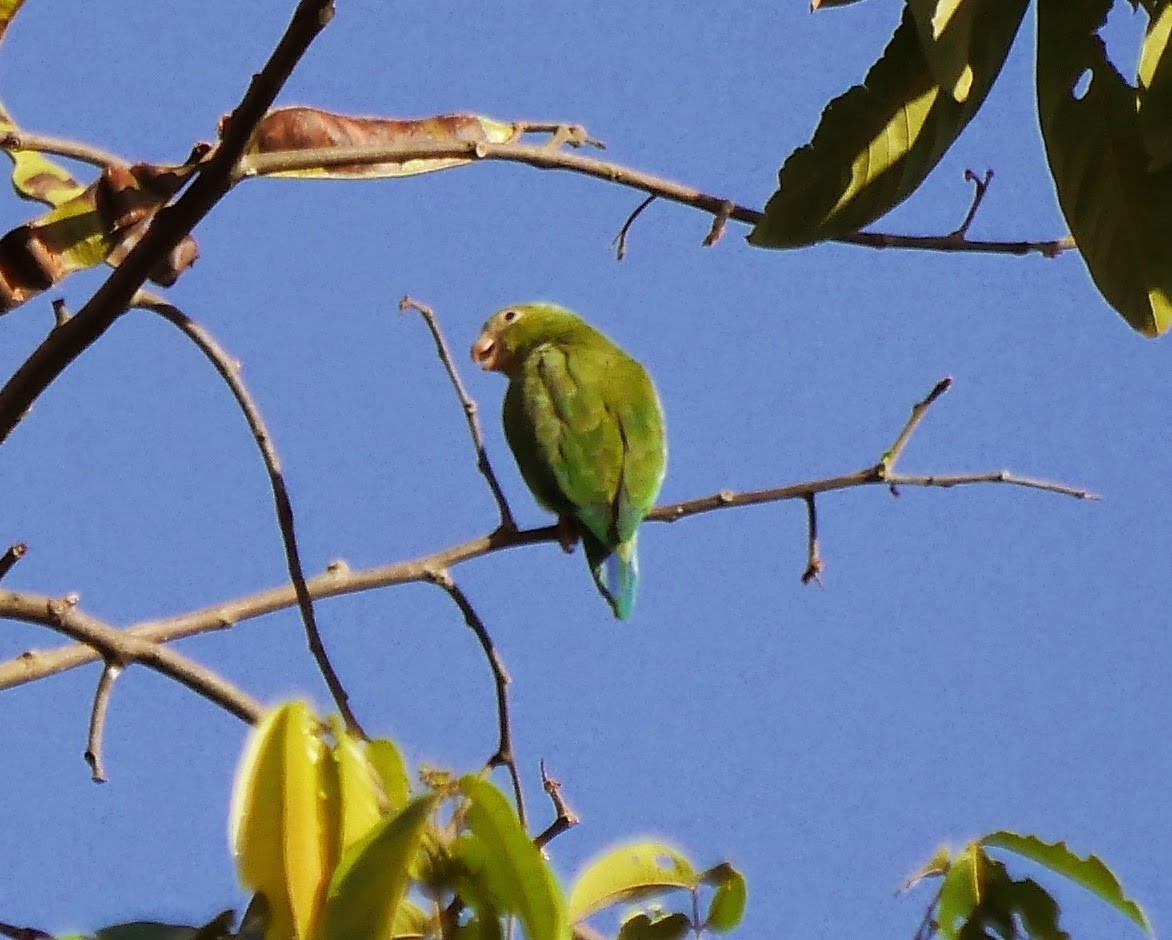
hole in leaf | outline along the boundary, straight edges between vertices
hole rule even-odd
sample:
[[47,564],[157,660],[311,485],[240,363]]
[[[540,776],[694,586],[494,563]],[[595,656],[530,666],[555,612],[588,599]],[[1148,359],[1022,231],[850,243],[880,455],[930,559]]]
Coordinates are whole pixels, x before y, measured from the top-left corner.
[[1089,92],[1093,78],[1093,71],[1086,68],[1076,81],[1072,91],[1075,99],[1080,101],[1084,99]]

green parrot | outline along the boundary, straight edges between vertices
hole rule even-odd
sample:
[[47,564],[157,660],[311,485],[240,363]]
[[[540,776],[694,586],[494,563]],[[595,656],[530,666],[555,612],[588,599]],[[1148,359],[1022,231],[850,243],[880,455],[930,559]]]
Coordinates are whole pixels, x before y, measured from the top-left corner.
[[503,308],[487,320],[471,351],[473,360],[485,369],[504,373],[510,381],[503,402],[503,429],[522,476],[539,503],[559,515],[563,546],[568,552],[580,536],[593,578],[618,619],[626,619],[632,611],[638,583],[637,528],[655,503],[666,469],[666,442],[663,411],[654,384],[642,365],[570,310],[549,303],[527,303]]

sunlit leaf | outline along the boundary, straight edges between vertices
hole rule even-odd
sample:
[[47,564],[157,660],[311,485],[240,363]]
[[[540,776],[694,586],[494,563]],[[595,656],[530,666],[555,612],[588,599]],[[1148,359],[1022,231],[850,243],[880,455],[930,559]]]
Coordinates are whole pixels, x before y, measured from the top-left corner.
[[369,742],[367,749],[367,757],[381,781],[387,810],[392,813],[397,812],[405,806],[410,795],[410,779],[406,763],[396,745],[387,739],[376,739]]
[[747,899],[747,886],[743,875],[726,861],[704,873],[701,877],[701,882],[716,889],[708,908],[708,912],[703,925],[708,929],[717,932],[728,932],[739,924],[743,916]]
[[[295,152],[359,146],[403,146],[427,144],[491,142],[496,143],[512,142],[522,134],[522,127],[475,114],[447,114],[419,119],[398,119],[345,115],[308,107],[288,107],[272,111],[262,119],[247,152],[251,155]],[[463,156],[409,159],[369,164],[349,164],[276,172],[267,175],[313,179],[366,179],[409,176],[436,171],[473,162],[472,158]]]
[[0,39],[2,39],[12,19],[24,3],[24,0],[0,0]]
[[537,848],[522,826],[512,806],[497,787],[477,775],[467,775],[460,779],[460,789],[468,801],[463,822],[473,840],[482,850],[479,861],[485,866],[480,871],[470,871],[469,875],[487,885],[502,911],[518,917],[528,937],[556,940],[570,936],[565,906],[559,884]]
[[1063,214],[1094,282],[1103,295],[1134,329],[1150,337],[1164,332],[1172,322],[1172,172],[1148,172],[1149,158],[1136,109],[1136,93],[1111,63],[1097,31],[1105,19],[1112,0],[1038,0],[1037,83],[1039,117],[1047,155]]
[[234,912],[229,910],[222,913],[208,923],[200,927],[186,926],[148,921],[133,922],[109,926],[98,930],[94,936],[99,940],[220,940],[232,936],[232,928],[234,921]]
[[1139,91],[1138,101],[1140,126],[1149,160],[1147,169],[1152,172],[1168,168],[1172,163],[1172,3],[1164,3],[1149,21],[1142,45],[1138,71]]
[[677,889],[692,890],[699,885],[700,879],[689,860],[676,849],[664,843],[650,841],[634,843],[614,849],[590,863],[575,882],[568,901],[570,921],[576,923],[601,909],[622,901],[634,901]]
[[339,838],[337,854],[340,858],[345,850],[367,834],[382,817],[381,798],[382,785],[368,757],[366,742],[357,739],[347,732],[339,720],[330,719],[336,743],[332,750],[332,757],[336,764],[338,788],[337,822],[336,827]]
[[997,9],[1004,6],[1004,0],[908,0],[916,24],[923,52],[936,83],[958,102],[966,100],[972,88],[974,73],[970,60],[974,43],[974,34],[986,28],[989,15],[997,16]]
[[416,904],[405,897],[396,908],[390,932],[391,940],[416,940],[429,936],[433,931],[433,919]]
[[781,169],[778,188],[765,207],[765,216],[748,238],[755,246],[779,248],[801,246],[856,231],[891,210],[916,190],[980,107],[1000,70],[1019,28],[1028,0],[981,0],[982,23],[964,44],[966,62],[972,73],[971,86],[962,104],[940,89],[923,52],[911,12],[907,10],[889,45],[868,73],[864,82],[828,104],[811,142],[793,152]]
[[1080,857],[1063,842],[1047,843],[1032,835],[1025,835],[1009,831],[997,831],[980,840],[982,844],[1007,850],[1046,867],[1092,892],[1120,911],[1150,935],[1152,930],[1145,913],[1137,903],[1126,896],[1119,880],[1103,861],[1095,855]]
[[329,872],[329,852],[337,839],[323,810],[323,768],[331,768],[318,719],[304,702],[289,702],[270,712],[253,731],[237,772],[230,814],[230,843],[236,858],[239,879],[247,887],[263,894],[270,908],[270,937],[308,938],[323,896]]
[[653,917],[642,911],[623,921],[616,940],[680,940],[688,934],[691,928],[691,923],[687,915],[677,912]]
[[430,814],[440,799],[435,794],[426,794],[411,801],[401,813],[387,817],[345,853],[331,880],[317,936],[325,940],[362,940],[373,937],[384,937],[391,933],[398,909],[407,891],[409,880],[408,869],[415,856]]
[[949,940],[955,940],[961,926],[968,921],[980,900],[979,880],[984,862],[984,855],[979,848],[971,846],[955,857],[945,874],[938,901],[936,919],[941,934]]

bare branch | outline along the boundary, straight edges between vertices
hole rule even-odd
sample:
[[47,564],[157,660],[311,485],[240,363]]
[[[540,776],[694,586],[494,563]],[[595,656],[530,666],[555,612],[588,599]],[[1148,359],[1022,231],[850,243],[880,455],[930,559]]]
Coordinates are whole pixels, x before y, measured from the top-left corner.
[[7,150],[19,150],[32,151],[60,156],[86,163],[102,168],[109,167],[130,167],[131,162],[120,156],[83,142],[21,130],[16,130],[0,135],[0,148]]
[[435,314],[432,308],[405,295],[399,303],[400,312],[415,310],[422,316],[432,335],[439,355],[463,408],[476,454],[478,469],[485,479],[497,504],[501,519],[501,527],[508,531],[516,531],[517,526],[509,505],[490,462],[485,445],[483,432],[478,415],[478,405],[465,388]]
[[[950,487],[981,484],[1007,484],[1083,499],[1099,499],[1095,493],[1072,485],[1022,476],[1006,470],[980,473],[918,475],[896,474],[889,469],[891,460],[900,453],[929,406],[944,390],[941,382],[913,410],[913,414],[886,455],[889,462],[867,466],[855,472],[773,488],[738,493],[727,489],[707,496],[655,507],[646,518],[653,522],[671,522],[712,511],[811,497],[818,494],[864,486]],[[309,595],[317,599],[406,583],[435,581],[437,571],[447,571],[460,564],[485,555],[525,545],[559,541],[562,533],[557,525],[514,531],[496,530],[423,557],[354,571],[342,562],[332,563],[325,572],[305,581]],[[283,585],[169,618],[142,622],[120,632],[157,644],[222,628],[296,605],[296,593],[292,585]],[[48,651],[30,651],[0,665],[0,690],[30,682],[101,658],[101,653],[83,646],[71,645]],[[36,608],[36,597],[0,592],[0,617],[9,616],[53,625],[45,616],[27,615]]]
[[364,740],[365,733],[349,705],[348,695],[327,654],[317,623],[311,597],[305,583],[305,576],[297,544],[293,508],[283,476],[280,458],[259,408],[242,378],[239,362],[229,355],[206,329],[169,302],[150,293],[139,290],[132,305],[158,314],[175,326],[199,348],[228,386],[242,411],[256,442],[269,477],[288,569],[311,652],[349,731]]
[[971,225],[992,181],[994,174],[992,169],[987,169],[983,179],[970,169],[966,169],[964,176],[965,180],[974,183],[975,189],[974,196],[967,213],[960,226],[951,233],[949,237],[960,240],[964,240]]
[[950,388],[953,381],[949,375],[939,380],[924,399],[916,403],[913,407],[909,419],[892,445],[883,455],[880,460],[880,464],[886,471],[893,467],[930,406]]
[[[449,158],[516,162],[542,169],[567,170],[638,190],[709,213],[753,226],[763,220],[763,212],[688,186],[619,164],[607,162],[559,149],[516,143],[442,141],[427,143],[319,148],[251,155],[240,161],[240,173],[251,176],[343,165],[364,165],[420,159]],[[856,232],[830,240],[865,247],[1022,255],[1038,253],[1051,258],[1075,246],[1070,237],[1044,241],[972,241],[950,235],[920,236],[874,232]]]
[[3,579],[17,562],[27,553],[29,547],[24,543],[15,543],[10,546],[0,558],[0,579]]
[[93,702],[86,750],[83,756],[91,768],[92,780],[96,783],[105,783],[107,779],[104,768],[103,753],[103,742],[106,717],[115,682],[124,669],[118,662],[107,662],[100,677]]
[[710,230],[702,242],[703,247],[713,247],[722,237],[729,219],[735,207],[734,203],[726,201],[714,216]]
[[562,794],[560,781],[547,774],[544,759],[540,763],[540,771],[543,788],[552,801],[555,811],[555,820],[533,840],[540,847],[544,847],[556,837],[579,823],[579,818],[568,806]]
[[74,318],[52,331],[0,389],[0,443],[6,440],[40,394],[123,314],[153,268],[205,217],[233,185],[233,170],[257,126],[308,47],[332,17],[334,0],[300,0],[288,27],[263,69],[253,77],[247,92],[226,123],[221,142],[202,164],[198,176],[175,203],[160,210],[143,237]]
[[646,197],[627,218],[616,237],[611,243],[616,247],[616,260],[621,261],[625,258],[628,234],[633,224],[645,209],[658,198],[654,193]]
[[486,761],[486,768],[505,766],[509,773],[513,787],[518,815],[523,828],[526,824],[526,813],[521,783],[512,744],[512,734],[507,689],[511,680],[482,619],[467,596],[458,586],[446,568],[435,568],[426,572],[425,579],[443,589],[460,609],[467,625],[475,634],[487,659],[494,678],[498,719],[498,748]]
[[140,663],[176,681],[244,721],[255,724],[267,710],[261,704],[218,674],[159,642],[131,631],[117,629],[79,610],[75,597],[57,598],[36,594],[0,591],[0,608],[6,618],[46,626],[75,640],[87,654],[83,661],[98,659],[124,664]]
[[820,577],[823,566],[823,561],[820,555],[817,524],[816,497],[812,494],[808,494],[804,499],[807,509],[808,547],[808,564],[801,578],[802,583],[807,584],[814,580],[819,586],[823,586]]

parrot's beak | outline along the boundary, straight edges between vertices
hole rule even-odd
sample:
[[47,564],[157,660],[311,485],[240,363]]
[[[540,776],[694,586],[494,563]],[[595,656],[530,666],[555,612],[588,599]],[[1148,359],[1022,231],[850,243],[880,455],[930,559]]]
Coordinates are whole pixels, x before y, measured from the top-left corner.
[[471,359],[485,370],[493,370],[497,368],[498,363],[499,349],[493,337],[486,332],[481,334],[471,348]]

